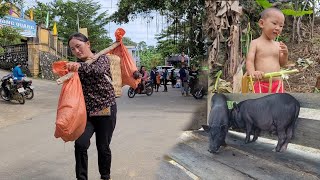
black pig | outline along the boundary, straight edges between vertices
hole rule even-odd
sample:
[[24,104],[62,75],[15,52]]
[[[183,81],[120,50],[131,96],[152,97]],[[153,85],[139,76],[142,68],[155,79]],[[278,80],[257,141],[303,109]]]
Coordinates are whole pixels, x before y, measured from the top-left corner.
[[253,132],[254,136],[252,142],[257,140],[261,130],[270,131],[276,132],[278,136],[278,141],[275,151],[280,152],[287,150],[287,146],[293,135],[296,122],[299,114],[300,108],[300,103],[292,96],[283,92],[278,94],[273,94],[269,95],[259,98],[255,99],[251,99],[243,101],[238,104],[234,103],[234,107],[231,111],[231,119],[230,119],[232,126],[238,128],[246,130],[246,134],[245,143],[250,143],[250,136]]
[[226,97],[222,94],[214,94],[211,100],[211,108],[209,116],[209,123],[208,121],[209,126],[207,125],[203,125],[204,130],[209,133],[209,152],[214,153],[218,152],[219,149],[221,145],[226,145],[225,140],[228,130],[229,115],[228,110]]

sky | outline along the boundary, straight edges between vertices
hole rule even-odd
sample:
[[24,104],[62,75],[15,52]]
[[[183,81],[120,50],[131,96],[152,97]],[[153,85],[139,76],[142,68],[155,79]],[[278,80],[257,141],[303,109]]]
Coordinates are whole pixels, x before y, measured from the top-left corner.
[[[121,25],[113,23],[108,24],[105,28],[109,31],[110,36],[115,42],[115,38],[114,33],[115,32],[117,28],[121,27],[122,28],[126,31],[125,37],[128,37],[133,41],[137,43],[144,41],[146,42],[148,46],[156,46],[157,41],[155,38],[155,34],[160,33],[162,28],[166,27],[165,19],[159,16],[156,18],[152,19],[154,20],[150,20],[150,23],[147,23],[146,20],[140,17],[126,24],[121,24]],[[108,10],[108,15],[110,15],[118,9],[117,4],[118,0],[95,0],[93,1],[99,2],[102,6],[102,11]],[[24,0],[24,3],[25,1],[27,7],[31,7],[35,5],[36,5],[36,1],[46,3],[53,1],[54,0]],[[80,28],[81,26],[81,21],[80,23]]]

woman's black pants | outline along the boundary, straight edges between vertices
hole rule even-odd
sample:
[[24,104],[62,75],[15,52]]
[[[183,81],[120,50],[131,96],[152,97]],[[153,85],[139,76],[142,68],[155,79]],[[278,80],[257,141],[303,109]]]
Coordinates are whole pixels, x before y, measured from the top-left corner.
[[110,179],[111,159],[111,151],[109,146],[111,141],[113,132],[115,128],[116,122],[117,106],[114,104],[111,108],[111,116],[97,116],[87,117],[87,122],[86,127],[84,132],[75,142],[75,148],[76,170],[76,178],[79,180],[88,180],[88,158],[87,151],[90,145],[90,140],[94,132],[96,136],[96,145],[98,153],[98,161],[99,171],[102,179]]

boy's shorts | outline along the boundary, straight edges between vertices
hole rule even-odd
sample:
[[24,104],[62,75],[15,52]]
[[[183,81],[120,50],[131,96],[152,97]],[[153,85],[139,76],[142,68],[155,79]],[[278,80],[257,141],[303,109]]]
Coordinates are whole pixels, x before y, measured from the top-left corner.
[[[254,92],[257,93],[269,93],[269,86],[269,82],[264,82],[256,81],[254,84]],[[284,93],[283,85],[283,81],[279,80],[277,80],[272,82],[271,92],[270,93]]]

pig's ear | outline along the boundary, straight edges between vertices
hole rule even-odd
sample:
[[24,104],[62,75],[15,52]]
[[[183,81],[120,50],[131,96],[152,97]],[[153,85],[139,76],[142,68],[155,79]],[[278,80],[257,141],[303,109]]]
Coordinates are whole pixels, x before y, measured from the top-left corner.
[[236,102],[233,102],[233,109],[236,109],[234,110],[239,111],[239,107]]
[[202,125],[202,126],[204,130],[204,131],[209,132],[210,131],[210,127],[207,125]]

